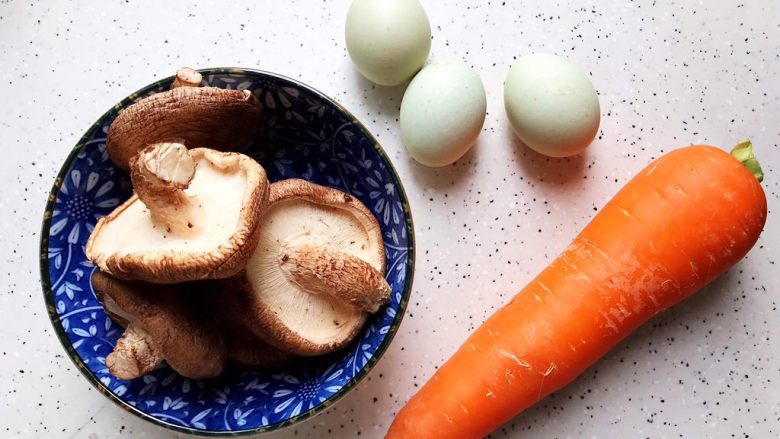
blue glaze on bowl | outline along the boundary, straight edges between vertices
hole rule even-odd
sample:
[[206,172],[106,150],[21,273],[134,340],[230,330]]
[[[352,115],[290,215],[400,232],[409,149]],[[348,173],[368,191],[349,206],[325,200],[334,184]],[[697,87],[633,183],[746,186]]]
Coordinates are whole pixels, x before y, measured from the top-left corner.
[[98,390],[141,417],[174,430],[207,435],[252,434],[284,427],[316,414],[345,394],[372,368],[394,336],[410,294],[414,255],[412,223],[405,194],[392,165],[372,136],[347,111],[321,93],[295,81],[271,73],[241,69],[203,69],[204,80],[211,86],[252,90],[265,108],[265,124],[245,153],[257,159],[266,170],[271,181],[297,177],[345,191],[359,198],[374,213],[382,228],[387,259],[387,279],[393,291],[390,303],[370,318],[360,336],[344,350],[319,358],[302,360],[282,370],[270,371],[231,369],[215,380],[192,380],[181,377],[166,365],[137,380],[123,381],[111,376],[103,363],[124,330],[108,318],[96,298],[89,282],[94,266],[85,259],[84,246],[98,218],[107,215],[132,192],[127,173],[117,169],[108,158],[105,144],[107,129],[119,110],[143,97],[169,88],[172,78],[159,81],[128,97],[98,120],[75,147],[54,184],[44,217],[41,245],[41,275],[44,295],[54,327],[71,358]]

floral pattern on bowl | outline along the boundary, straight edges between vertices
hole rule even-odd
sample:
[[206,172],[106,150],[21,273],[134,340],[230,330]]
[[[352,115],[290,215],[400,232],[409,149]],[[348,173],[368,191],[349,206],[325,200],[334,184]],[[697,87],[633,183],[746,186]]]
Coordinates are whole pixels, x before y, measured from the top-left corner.
[[277,429],[307,418],[325,409],[357,384],[380,358],[396,332],[410,295],[414,261],[413,230],[407,200],[397,175],[382,149],[361,124],[343,108],[314,89],[285,77],[265,72],[241,69],[202,69],[206,84],[224,88],[251,90],[265,107],[264,125],[245,153],[257,159],[265,168],[271,181],[297,177],[346,191],[359,198],[376,215],[383,232],[388,267],[386,277],[393,291],[390,303],[369,319],[360,336],[343,351],[299,362],[279,371],[260,371],[231,368],[215,380],[192,380],[181,377],[166,365],[136,380],[124,381],[111,376],[104,364],[123,330],[107,317],[92,291],[89,278],[95,267],[85,258],[84,246],[97,220],[110,212],[132,192],[127,173],[115,168],[106,155],[106,130],[120,109],[141,98],[169,88],[173,78],[163,79],[133,94],[105,114],[87,132],[65,162],[51,192],[44,217],[41,244],[41,273],[44,296],[54,328],[73,361],[99,390],[126,409],[150,421],[178,431],[211,435],[252,434]]

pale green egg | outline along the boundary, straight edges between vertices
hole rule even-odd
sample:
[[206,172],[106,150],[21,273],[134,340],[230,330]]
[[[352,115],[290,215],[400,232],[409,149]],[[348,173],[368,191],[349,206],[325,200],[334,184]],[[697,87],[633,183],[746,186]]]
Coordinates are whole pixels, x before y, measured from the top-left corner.
[[553,157],[564,157],[576,155],[585,150],[595,137],[598,131],[600,120],[600,106],[597,93],[588,76],[577,66],[564,58],[550,54],[532,54],[521,57],[510,69],[504,88],[504,102],[508,118],[516,134],[529,147],[542,154]]
[[431,45],[431,29],[426,13],[418,0],[354,0],[348,12],[345,31],[347,48],[350,57],[360,73],[372,82],[382,85],[391,86],[400,84],[410,79],[424,64],[427,59]]
[[458,61],[449,61],[429,65],[416,75],[409,85],[403,97],[400,112],[400,128],[402,141],[411,156],[420,163],[427,166],[438,167],[449,165],[464,155],[475,142],[483,126],[486,114],[486,94],[479,76],[465,63]]

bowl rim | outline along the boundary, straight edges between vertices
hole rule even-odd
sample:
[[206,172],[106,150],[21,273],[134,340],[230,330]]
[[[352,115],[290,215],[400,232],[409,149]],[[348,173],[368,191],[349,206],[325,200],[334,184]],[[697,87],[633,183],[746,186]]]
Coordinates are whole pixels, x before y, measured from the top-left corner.
[[256,69],[237,67],[211,67],[196,70],[204,75],[219,74],[245,74],[268,77],[311,92],[330,104],[347,119],[352,122],[370,142],[388,170],[398,190],[405,219],[408,241],[408,252],[406,264],[406,277],[396,313],[387,333],[375,352],[363,368],[337,392],[312,409],[284,421],[257,428],[230,431],[198,429],[174,424],[150,415],[131,405],[115,394],[92,373],[79,356],[62,326],[56,309],[49,271],[48,245],[52,214],[59,191],[79,152],[85,147],[88,140],[103,124],[106,119],[115,117],[118,112],[140,96],[174,80],[174,74],[153,82],[130,94],[100,116],[84,133],[68,155],[59,171],[47,198],[40,235],[40,266],[41,286],[48,315],[58,339],[77,368],[96,389],[110,400],[127,411],[151,423],[174,431],[203,436],[245,436],[280,430],[320,414],[342,398],[368,375],[382,357],[393,340],[402,321],[411,295],[416,257],[416,252],[413,222],[406,192],[395,168],[379,142],[358,119],[338,102],[322,92],[295,79],[272,72]]

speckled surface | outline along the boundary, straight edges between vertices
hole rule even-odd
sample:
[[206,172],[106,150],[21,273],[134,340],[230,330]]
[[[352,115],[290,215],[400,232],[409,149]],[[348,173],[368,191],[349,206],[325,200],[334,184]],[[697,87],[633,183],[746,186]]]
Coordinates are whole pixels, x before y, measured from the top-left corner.
[[[611,195],[650,159],[673,147],[702,142],[729,147],[743,137],[753,138],[767,175],[764,183],[770,211],[765,233],[745,260],[692,299],[653,319],[569,387],[537,405],[496,432],[494,437],[777,437],[780,433],[780,371],[778,310],[780,230],[778,115],[780,111],[780,5],[775,2],[686,1],[504,2],[423,1],[433,28],[432,60],[463,58],[480,74],[488,95],[488,118],[476,148],[455,165],[434,171],[412,163],[399,142],[397,117],[403,88],[377,88],[362,79],[351,66],[342,39],[348,2],[258,2],[190,6],[182,1],[160,12],[161,2],[0,2],[0,99],[7,107],[0,115],[4,156],[0,163],[0,267],[5,288],[0,296],[0,437],[175,437],[119,409],[91,387],[64,354],[46,316],[38,281],[38,232],[47,192],[67,152],[95,119],[122,97],[181,66],[245,66],[278,72],[309,83],[344,104],[380,139],[405,183],[415,220],[418,246],[415,286],[408,313],[392,346],[364,383],[325,414],[270,437],[381,437],[398,408],[485,317],[506,301],[553,258]],[[533,51],[553,51],[571,58],[592,75],[603,105],[600,136],[583,156],[572,159],[544,159],[514,141],[502,111],[502,82],[514,57]]]

